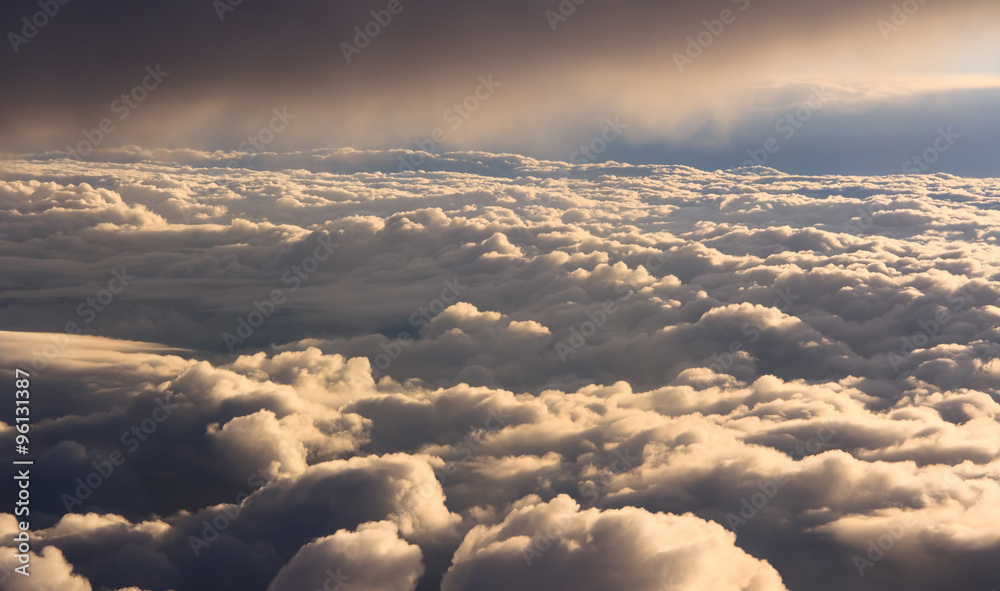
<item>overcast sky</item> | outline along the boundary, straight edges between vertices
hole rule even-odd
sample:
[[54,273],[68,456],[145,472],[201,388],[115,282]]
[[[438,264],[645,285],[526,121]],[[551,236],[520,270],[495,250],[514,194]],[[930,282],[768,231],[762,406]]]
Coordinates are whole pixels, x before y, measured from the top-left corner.
[[[41,10],[35,0],[15,0],[0,7],[0,21],[8,43],[1,55],[3,148],[17,153],[67,149],[110,116],[115,126],[100,144],[232,150],[269,123],[272,108],[284,108],[297,118],[266,147],[273,152],[313,148],[412,148],[440,127],[448,139],[423,146],[437,152],[473,149],[570,161],[579,146],[601,132],[608,116],[629,125],[626,135],[593,159],[696,166],[703,169],[734,168],[751,159],[791,173],[893,174],[934,141],[939,129],[951,127],[962,139],[926,169],[980,177],[996,174],[1000,123],[995,109],[1000,79],[1000,6],[988,0],[924,1],[719,0],[705,3],[589,0],[585,2],[479,2],[402,0],[388,13],[388,2],[245,1],[236,5],[207,1],[68,3],[39,28],[23,23]],[[146,66],[158,66],[170,76],[127,112],[113,101],[143,82]],[[477,90],[482,75],[499,84],[473,110],[455,119],[453,107]],[[816,85],[825,99],[797,112]],[[759,152],[770,137],[778,141],[766,155]],[[387,25],[373,23],[373,10]],[[372,39],[357,35],[367,26]],[[796,118],[778,129],[780,119]]]

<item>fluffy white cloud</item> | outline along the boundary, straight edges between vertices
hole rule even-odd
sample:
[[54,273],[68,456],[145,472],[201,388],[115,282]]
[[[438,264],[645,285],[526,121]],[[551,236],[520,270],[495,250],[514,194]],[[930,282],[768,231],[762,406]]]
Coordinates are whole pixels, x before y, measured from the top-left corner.
[[342,591],[413,591],[424,569],[419,546],[408,544],[399,538],[394,524],[387,522],[361,524],[357,532],[341,531],[307,544],[283,567],[269,587],[267,591],[296,591],[308,589],[336,589]]
[[537,499],[526,499],[497,525],[476,527],[469,533],[456,553],[454,564],[445,576],[442,591],[523,589],[538,590],[566,587],[585,590],[623,588],[641,591],[716,589],[723,591],[785,591],[780,578],[771,566],[748,555],[734,546],[735,536],[718,525],[687,515],[652,514],[635,508],[601,511],[594,509],[583,511],[568,496],[560,495],[548,503],[537,503]]
[[[994,507],[1000,495],[1000,386],[996,180],[949,177],[795,177],[759,167],[709,173],[679,166],[570,165],[506,155],[454,154],[427,157],[427,171],[396,173],[393,153],[341,151],[259,156],[251,169],[230,168],[226,154],[122,150],[87,163],[40,158],[7,160],[0,167],[0,250],[4,265],[0,367],[30,369],[34,382],[32,448],[40,470],[32,485],[51,493],[34,497],[35,558],[69,588],[214,589],[226,583],[263,590],[324,585],[322,563],[339,562],[358,589],[551,588],[564,579],[578,587],[675,588],[774,589],[990,588],[998,578]],[[563,514],[571,516],[530,568],[522,557],[537,532]]]

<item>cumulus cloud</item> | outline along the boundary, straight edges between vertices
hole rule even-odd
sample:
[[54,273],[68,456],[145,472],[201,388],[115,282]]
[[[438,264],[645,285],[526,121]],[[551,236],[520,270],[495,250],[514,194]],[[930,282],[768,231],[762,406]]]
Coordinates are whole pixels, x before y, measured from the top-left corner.
[[424,569],[419,547],[408,544],[397,536],[396,525],[387,522],[363,523],[356,532],[342,531],[307,544],[283,567],[269,587],[267,591],[295,591],[303,589],[333,588],[348,591],[412,591]]
[[560,495],[548,503],[537,503],[538,499],[526,499],[496,526],[478,526],[470,531],[455,555],[455,562],[441,584],[444,591],[472,589],[549,589],[559,586],[587,589],[621,588],[656,591],[662,589],[785,590],[778,575],[770,565],[747,555],[733,545],[735,536],[717,525],[686,515],[653,514],[633,508],[604,511],[593,509],[582,511],[568,496]]
[[[780,589],[989,588],[998,578],[994,508],[1000,493],[996,256],[997,181],[947,176],[803,177],[759,167],[706,172],[678,166],[570,165],[511,155],[456,153],[427,157],[423,170],[398,172],[398,153],[346,151],[259,155],[248,168],[233,168],[226,153],[129,149],[105,152],[88,164],[54,158],[15,158],[0,164],[1,308],[0,366],[32,372],[32,453],[38,467],[32,483],[33,561],[53,587],[73,589],[317,589],[343,582],[343,589],[528,589],[561,586],[643,589]],[[13,436],[14,416],[3,416],[0,433]],[[4,531],[14,532],[14,516],[3,516]]]

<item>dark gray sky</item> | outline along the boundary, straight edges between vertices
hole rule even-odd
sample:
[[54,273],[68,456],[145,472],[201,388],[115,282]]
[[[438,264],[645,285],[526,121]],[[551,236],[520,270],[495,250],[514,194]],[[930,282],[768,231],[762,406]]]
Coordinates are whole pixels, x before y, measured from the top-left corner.
[[[620,160],[641,163],[676,163],[711,169],[736,167],[751,158],[790,172],[884,174],[900,172],[907,161],[931,148],[940,127],[962,137],[917,170],[980,176],[995,175],[1000,153],[995,89],[1000,85],[1000,11],[994,2],[975,0],[916,2],[864,1],[718,0],[704,3],[588,0],[579,5],[554,1],[477,2],[401,0],[389,14],[390,2],[243,1],[238,5],[201,0],[53,4],[48,17],[34,0],[7,2],[0,10],[0,29],[7,40],[0,57],[4,93],[0,101],[1,149],[22,153],[98,145],[235,150],[271,123],[275,107],[295,117],[259,149],[275,151],[336,147],[510,152],[559,160]],[[576,153],[604,132],[609,116],[629,126],[608,147]],[[153,91],[132,92],[157,65],[169,74]],[[376,35],[356,51],[346,48],[367,25]],[[824,100],[798,111],[817,85],[824,89]],[[488,90],[480,87],[480,76],[498,83]],[[374,10],[387,25],[372,23]]]

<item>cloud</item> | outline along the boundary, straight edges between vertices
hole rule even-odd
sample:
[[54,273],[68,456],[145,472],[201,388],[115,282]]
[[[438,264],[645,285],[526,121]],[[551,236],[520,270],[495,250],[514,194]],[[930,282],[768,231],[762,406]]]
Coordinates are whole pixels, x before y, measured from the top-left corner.
[[395,525],[387,522],[361,524],[357,532],[341,531],[305,545],[282,569],[269,587],[267,591],[292,591],[302,589],[318,589],[326,587],[346,591],[412,591],[424,569],[419,548],[398,538]]
[[[14,557],[14,547],[5,550],[2,578],[6,588],[18,591],[36,590],[53,591],[60,589],[66,589],[72,591],[91,591],[92,587],[85,578],[73,573],[72,565],[68,564],[59,548],[48,547],[39,552],[29,552],[27,566]],[[9,536],[12,540],[19,531],[17,520],[13,515],[3,513],[0,517],[0,533],[6,540]],[[14,568],[24,568],[24,571],[15,572]],[[26,577],[23,572],[28,573]]]
[[[32,375],[31,451],[37,467],[32,483],[33,560],[67,589],[322,588],[341,566],[346,589],[550,588],[565,578],[578,587],[779,589],[988,588],[997,577],[992,507],[1000,493],[996,257],[998,183],[946,175],[872,177],[792,176],[762,166],[708,172],[680,166],[574,165],[514,155],[454,152],[426,157],[422,170],[398,172],[400,152],[339,150],[259,155],[242,169],[226,153],[126,149],[104,151],[85,164],[51,156],[19,157],[0,164],[1,300],[0,367],[25,369]],[[3,416],[0,433],[13,436],[14,416]]]
[[[3,8],[11,50],[1,56],[10,87],[38,89],[37,97],[14,94],[3,98],[4,150],[21,153],[52,151],[89,157],[91,148],[137,145],[225,152],[291,152],[335,145],[384,150],[415,147],[435,154],[465,149],[523,153],[566,161],[574,160],[604,131],[606,119],[618,117],[630,128],[611,145],[596,151],[595,159],[640,162],[670,162],[708,168],[736,167],[770,138],[782,138],[781,150],[765,155],[775,168],[814,173],[891,174],[925,149],[939,126],[955,125],[964,140],[933,169],[980,176],[992,175],[998,122],[993,111],[997,89],[996,4],[979,0],[881,5],[855,0],[833,9],[822,1],[735,0],[708,6],[676,1],[660,2],[509,2],[502,7],[447,1],[426,8],[403,1],[394,16],[384,3],[367,7],[349,5],[241,6],[185,0],[151,11],[121,6],[113,19],[86,6],[36,18],[49,23],[36,33],[30,20],[40,9],[36,2]],[[807,124],[775,128],[781,118],[801,107],[812,86],[825,84],[832,97]],[[72,50],[86,44],[105,57],[96,63]],[[145,198],[169,200],[172,187],[162,187]],[[495,91],[482,101],[481,78],[490,79]],[[189,28],[184,40],[168,34],[183,25]],[[273,48],[261,48],[260,38],[274,39]],[[69,12],[80,27],[64,26]],[[276,127],[274,112],[289,112]],[[428,45],[427,35],[448,42]],[[149,70],[161,72],[153,85]]]
[[471,589],[549,589],[560,584],[582,589],[600,589],[612,586],[655,591],[662,589],[784,590],[779,576],[769,565],[747,555],[733,545],[735,536],[718,526],[687,515],[652,514],[635,508],[601,511],[594,509],[579,512],[579,506],[566,496],[559,496],[547,503],[530,504],[530,500],[511,511],[500,524],[490,527],[479,526],[470,532],[455,555],[455,562],[441,583],[444,591]]

